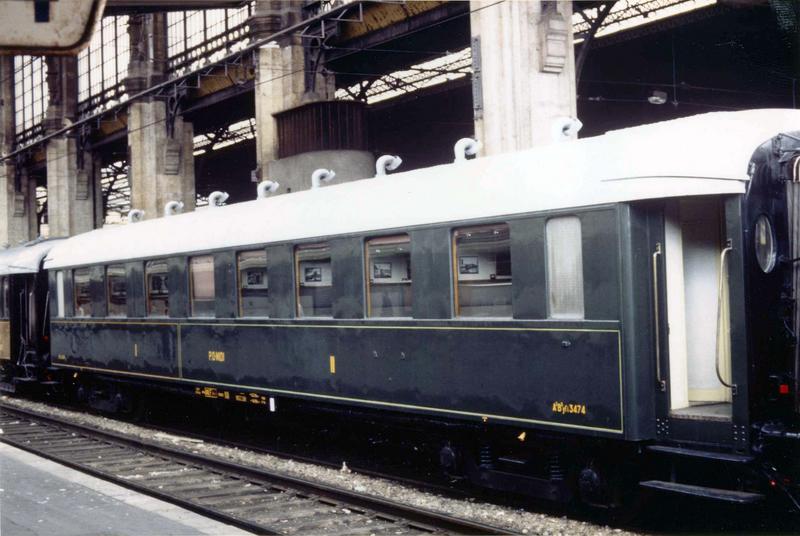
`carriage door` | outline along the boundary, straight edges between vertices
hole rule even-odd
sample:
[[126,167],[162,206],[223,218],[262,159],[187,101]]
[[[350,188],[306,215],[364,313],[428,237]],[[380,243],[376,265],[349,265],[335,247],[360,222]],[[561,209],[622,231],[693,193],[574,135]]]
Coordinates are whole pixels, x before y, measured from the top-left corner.
[[669,380],[667,388],[669,396],[669,413],[672,418],[718,421],[730,421],[732,412],[729,285],[728,272],[730,247],[726,240],[724,204],[721,198],[691,198],[670,201],[665,205],[663,261],[666,279],[665,308],[666,313]]

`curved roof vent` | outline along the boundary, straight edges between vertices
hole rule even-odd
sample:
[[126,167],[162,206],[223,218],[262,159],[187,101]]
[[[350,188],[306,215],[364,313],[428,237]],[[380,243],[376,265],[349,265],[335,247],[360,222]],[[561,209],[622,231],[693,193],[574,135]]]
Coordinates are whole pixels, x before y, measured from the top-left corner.
[[144,220],[145,211],[140,209],[133,209],[129,211],[127,218],[129,223],[137,223]]
[[454,146],[455,163],[463,162],[467,160],[466,156],[476,156],[479,149],[480,149],[481,145],[477,140],[470,138],[460,138]]
[[571,140],[576,138],[578,133],[583,125],[579,119],[572,117],[558,117],[553,122],[551,128],[551,135],[554,142]]
[[398,168],[402,164],[402,160],[399,156],[393,155],[382,155],[376,162],[376,173],[375,177],[384,176],[387,174],[387,171],[392,171]]
[[257,189],[257,199],[264,199],[268,197],[270,193],[274,193],[279,188],[280,184],[277,182],[269,180],[266,180],[258,184]]
[[170,201],[165,204],[164,209],[163,215],[166,217],[175,215],[179,214],[183,211],[184,203],[180,201]]
[[320,188],[321,182],[328,182],[334,178],[336,174],[331,170],[321,168],[316,170],[312,173],[311,182],[311,188],[314,189]]
[[222,206],[225,201],[229,198],[229,194],[227,192],[215,191],[209,195],[208,200],[210,208],[214,208]]

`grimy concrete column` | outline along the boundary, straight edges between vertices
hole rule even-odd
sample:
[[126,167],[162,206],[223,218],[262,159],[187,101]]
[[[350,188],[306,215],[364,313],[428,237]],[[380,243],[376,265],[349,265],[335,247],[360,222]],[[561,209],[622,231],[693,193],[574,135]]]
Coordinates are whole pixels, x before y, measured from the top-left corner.
[[[166,102],[153,99],[133,102],[128,109],[128,134],[131,198],[131,208],[144,210],[146,219],[160,217],[167,202],[174,200],[184,202],[184,212],[195,208],[195,185],[193,143],[193,125],[179,117],[168,118]],[[165,14],[132,15],[129,24],[129,34],[131,38],[131,57],[126,85],[132,93],[136,93],[163,81],[166,62],[167,31]]]
[[[0,162],[0,247],[17,245],[35,237],[37,231],[35,210],[30,210],[30,200],[34,199],[35,208],[35,187],[29,189],[29,181],[22,173],[18,173],[12,160]],[[0,154],[4,155],[12,152],[15,133],[14,106],[13,56],[0,56]]]
[[[255,83],[255,94],[257,161],[263,179],[267,179],[269,163],[278,159],[278,138],[277,123],[273,114],[299,105],[302,101],[305,93],[304,52],[299,36],[289,36],[282,37],[259,49]],[[289,3],[282,0],[257,0],[250,22],[250,31],[254,39],[264,38],[298,21],[299,16]]]
[[535,0],[497,3],[492,0],[471,0],[471,25],[474,73],[473,77],[475,136],[483,144],[482,153],[487,155],[523,149],[552,142],[552,123],[559,117],[574,117],[576,113],[575,71],[571,25],[572,2]]
[[[310,176],[313,170],[320,168],[333,169],[336,173],[336,183],[370,177],[374,174],[374,155],[362,150],[315,150],[279,159],[279,137],[275,114],[289,110],[306,103],[333,100],[335,96],[334,76],[324,74],[320,61],[310,61],[309,54],[318,54],[319,50],[306,48],[299,35],[293,34],[280,37],[259,49],[255,85],[255,97],[258,171],[262,180],[271,179],[281,183],[279,194],[310,188]],[[254,13],[249,22],[251,34],[254,39],[262,39],[301,20],[300,3],[289,0],[256,0]]]
[[[47,206],[49,234],[52,237],[65,237],[95,229],[94,199],[95,193],[91,154],[79,147],[77,132],[73,131],[67,134],[55,137],[47,141],[46,149],[48,201]],[[49,100],[44,126],[47,133],[55,132],[74,121],[77,114],[77,57],[49,57],[46,59]]]

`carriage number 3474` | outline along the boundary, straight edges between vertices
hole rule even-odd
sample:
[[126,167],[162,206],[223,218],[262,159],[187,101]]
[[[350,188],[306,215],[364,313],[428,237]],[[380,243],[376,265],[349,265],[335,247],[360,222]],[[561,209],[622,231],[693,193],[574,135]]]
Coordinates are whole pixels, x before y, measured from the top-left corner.
[[567,403],[560,401],[556,401],[552,403],[552,412],[556,414],[575,414],[586,415],[587,412],[585,404],[573,403]]

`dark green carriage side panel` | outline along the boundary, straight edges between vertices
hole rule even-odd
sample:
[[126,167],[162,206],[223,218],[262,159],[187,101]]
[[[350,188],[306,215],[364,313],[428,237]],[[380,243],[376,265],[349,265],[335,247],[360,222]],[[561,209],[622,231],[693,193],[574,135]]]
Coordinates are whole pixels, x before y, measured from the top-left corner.
[[178,326],[174,324],[118,321],[98,323],[91,321],[61,321],[54,319],[51,323],[51,347],[54,365],[71,365],[158,376],[179,377],[180,370],[177,340]]
[[294,249],[292,245],[283,244],[281,245],[267,247],[267,270],[269,286],[269,316],[276,318],[295,318],[296,312],[295,297],[296,293],[294,277]]
[[451,231],[446,227],[413,231],[409,233],[411,241],[412,302],[413,317],[420,319],[437,319],[450,318],[452,314],[452,291]]
[[364,277],[363,242],[361,238],[355,238],[343,238],[330,241],[332,253],[332,272],[334,280],[333,291],[333,318],[349,319],[364,318]]
[[216,297],[215,302],[215,318],[232,318],[238,315],[238,284],[236,251],[222,251],[214,254],[214,275],[215,293]]
[[[476,419],[484,418],[519,425],[543,425],[602,434],[621,434],[623,430],[620,335],[614,322],[605,329],[580,329],[514,325],[498,326],[453,324],[440,326],[418,325],[379,326],[364,324],[342,325],[275,323],[181,323],[179,334],[175,325],[54,322],[54,348],[69,347],[63,364],[165,376],[197,384],[257,389],[279,394]],[[129,356],[108,353],[135,341],[141,341],[139,361]],[[173,345],[179,336],[180,350]]]

